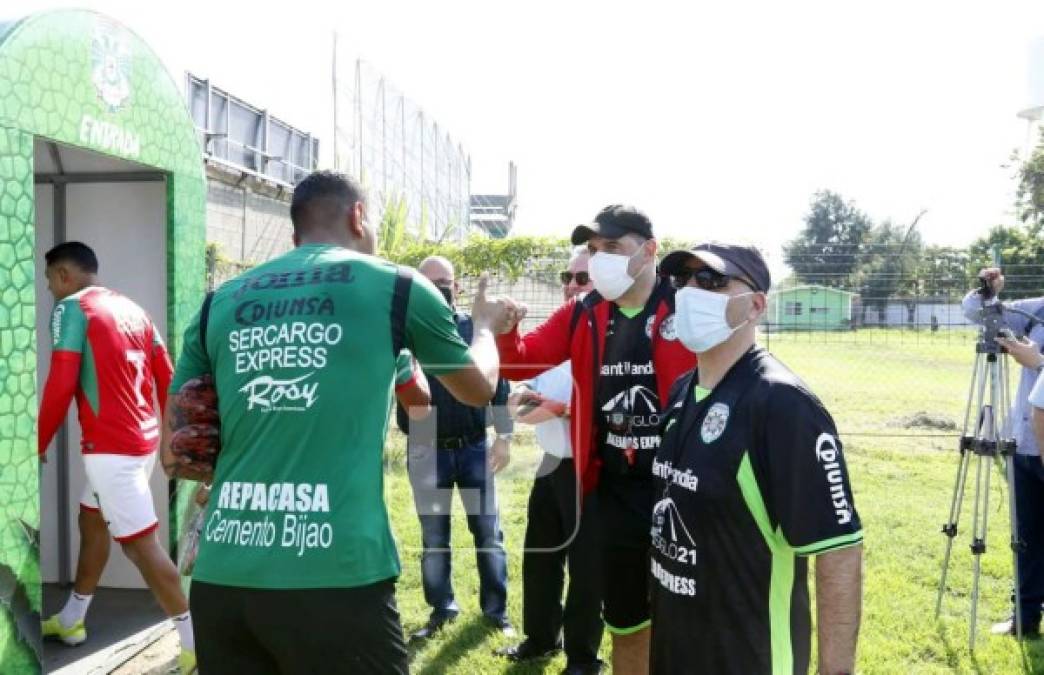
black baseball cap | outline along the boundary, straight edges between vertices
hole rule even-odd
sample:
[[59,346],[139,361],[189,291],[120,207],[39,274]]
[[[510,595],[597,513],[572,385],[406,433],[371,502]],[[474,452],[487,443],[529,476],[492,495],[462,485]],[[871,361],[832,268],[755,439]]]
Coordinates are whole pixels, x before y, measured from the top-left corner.
[[690,259],[696,258],[718,273],[732,277],[740,277],[749,280],[754,286],[755,290],[767,293],[771,285],[771,276],[762,254],[755,246],[714,243],[702,243],[688,250],[674,251],[665,256],[660,265],[661,273],[671,275],[680,273]]
[[611,205],[604,208],[597,214],[592,223],[577,226],[573,231],[571,239],[573,245],[585,244],[592,236],[599,236],[610,239],[616,239],[631,233],[650,239],[654,237],[650,219],[642,212],[633,206],[625,205]]

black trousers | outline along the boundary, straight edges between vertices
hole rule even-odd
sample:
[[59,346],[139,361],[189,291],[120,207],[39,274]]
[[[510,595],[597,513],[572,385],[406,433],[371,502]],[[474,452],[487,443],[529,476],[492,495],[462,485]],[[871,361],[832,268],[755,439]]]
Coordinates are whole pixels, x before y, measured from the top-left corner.
[[190,597],[199,673],[203,675],[302,675],[316,673],[354,675],[404,675],[408,673],[407,653],[394,596],[395,584],[393,579],[362,587],[291,590],[266,590],[215,585],[196,581],[192,583]]
[[1041,620],[1041,605],[1044,600],[1044,468],[1038,456],[1016,455],[1014,459],[1014,477],[1019,539],[1025,544],[1018,555],[1020,581],[1019,590],[1023,625],[1037,626]]
[[[569,664],[589,664],[596,662],[603,629],[601,614],[601,583],[598,542],[594,523],[587,512],[578,513],[578,488],[573,461],[545,454],[537,474],[529,500],[523,570],[524,631],[528,639],[540,647],[552,648],[564,631],[564,646]],[[561,602],[567,562],[569,571],[569,583],[564,609]]]

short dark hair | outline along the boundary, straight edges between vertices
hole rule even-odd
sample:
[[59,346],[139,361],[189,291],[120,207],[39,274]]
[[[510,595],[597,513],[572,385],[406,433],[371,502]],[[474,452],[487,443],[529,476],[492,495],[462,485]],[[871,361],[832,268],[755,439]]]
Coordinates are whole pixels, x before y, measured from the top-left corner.
[[294,191],[290,209],[290,215],[295,230],[327,225],[331,219],[353,208],[355,204],[365,199],[364,190],[357,180],[343,173],[326,170],[321,170],[310,174],[298,183]]
[[55,246],[44,255],[47,267],[64,262],[71,262],[85,272],[93,274],[98,273],[99,265],[96,254],[88,245],[78,241],[69,241]]

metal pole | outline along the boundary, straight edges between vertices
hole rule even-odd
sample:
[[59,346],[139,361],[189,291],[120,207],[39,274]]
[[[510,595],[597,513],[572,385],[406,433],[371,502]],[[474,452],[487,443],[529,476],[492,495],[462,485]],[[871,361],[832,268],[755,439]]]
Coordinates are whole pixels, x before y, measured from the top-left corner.
[[[387,142],[386,119],[386,95],[384,78],[382,77],[379,84],[381,112],[381,154],[382,160],[381,164],[382,182],[382,200],[387,201]],[[385,205],[381,204],[382,212]]]
[[[426,223],[422,222],[425,211],[424,174],[424,142],[425,132],[423,111],[418,112],[420,136],[420,212],[421,223],[419,223],[422,228],[426,228]],[[422,238],[427,238],[427,231],[420,232]]]
[[954,539],[957,533],[957,528],[961,510],[966,483],[968,469],[972,452],[962,449],[961,459],[958,467],[954,490],[951,502],[949,519],[942,531],[947,536],[947,540],[942,568],[941,578],[937,596],[935,615],[937,619],[941,612],[942,601],[945,590]]
[[358,165],[356,173],[358,180],[363,181],[363,132],[362,109],[362,91],[361,93],[362,82],[361,59],[356,59],[356,74],[355,107],[357,136],[356,140],[358,147]]
[[[333,136],[334,168],[339,171],[343,170],[340,161],[338,134],[339,123],[338,112],[338,87],[337,64],[338,58],[337,54],[338,40],[337,31],[333,31],[332,63],[333,117]],[[313,170],[310,165],[309,171]]]
[[977,605],[979,593],[979,584],[981,568],[980,547],[981,538],[980,524],[982,481],[982,471],[984,456],[980,454],[977,458],[977,468],[973,518],[973,538],[971,548],[973,556],[973,586],[971,602],[971,607],[969,645],[969,650],[974,652],[977,615]]
[[[57,507],[58,532],[59,584],[64,585],[72,583],[71,545],[70,536],[71,531],[69,457],[69,435],[68,424],[63,422],[56,435],[56,477],[58,502]],[[54,217],[54,239],[56,244],[64,243],[67,238],[67,192],[65,183],[55,183],[53,187]]]

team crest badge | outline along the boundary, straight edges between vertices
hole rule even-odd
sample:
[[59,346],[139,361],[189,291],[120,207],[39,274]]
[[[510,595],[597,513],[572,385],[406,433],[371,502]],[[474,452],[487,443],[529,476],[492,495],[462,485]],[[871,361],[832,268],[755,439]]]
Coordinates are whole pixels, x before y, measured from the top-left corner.
[[709,444],[717,440],[723,433],[726,427],[730,414],[730,410],[729,406],[723,403],[714,403],[704,418],[701,429],[701,437],[704,443]]
[[110,113],[115,113],[121,108],[130,95],[130,84],[129,75],[131,58],[130,47],[118,27],[100,21],[95,28],[91,48],[91,61],[92,73],[91,78],[100,100],[104,103]]
[[660,326],[660,335],[664,340],[673,341],[677,339],[677,334],[675,326],[675,315],[672,314],[666,317]]
[[647,321],[645,327],[645,333],[647,338],[651,339],[653,332],[653,328],[655,321],[656,316],[650,316]]

